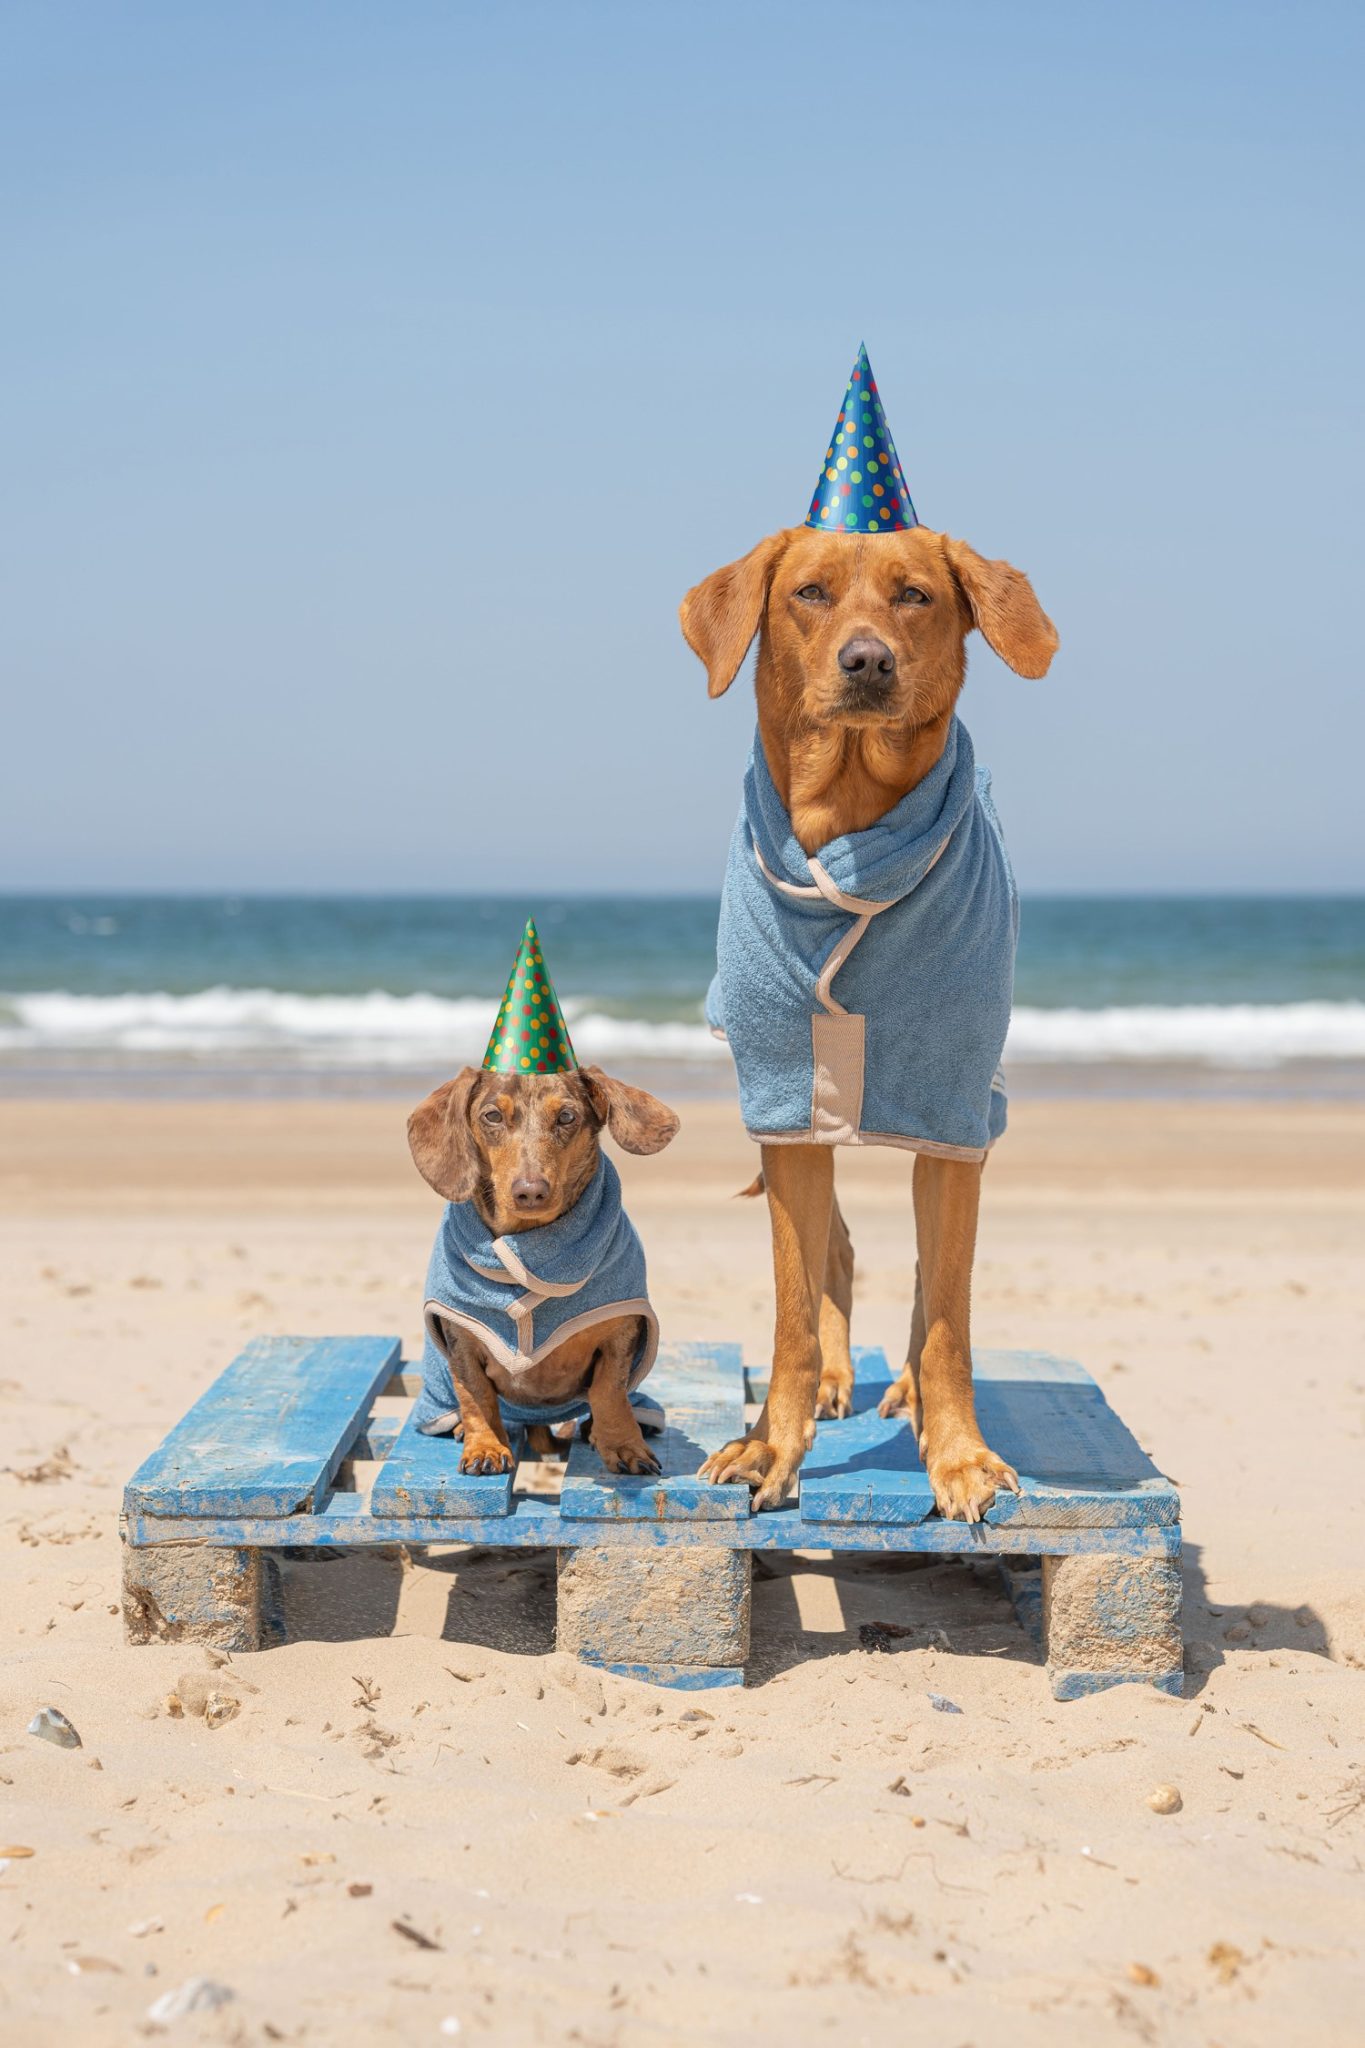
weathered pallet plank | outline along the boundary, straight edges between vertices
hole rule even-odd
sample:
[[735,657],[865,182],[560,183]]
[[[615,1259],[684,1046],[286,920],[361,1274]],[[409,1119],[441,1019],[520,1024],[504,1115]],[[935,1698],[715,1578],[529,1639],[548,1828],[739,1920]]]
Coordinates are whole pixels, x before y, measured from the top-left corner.
[[[452,1519],[506,1517],[511,1510],[516,1466],[504,1473],[489,1475],[462,1474],[459,1465],[463,1444],[449,1435],[423,1435],[415,1429],[410,1415],[375,1479],[368,1501],[368,1512],[377,1517]],[[509,1434],[514,1460],[520,1455],[522,1438],[520,1430]]]
[[[1021,1494],[1000,1494],[984,1518],[988,1525],[1105,1527],[1174,1524],[1179,1520],[1179,1497],[1105,1400],[1102,1390],[1078,1364],[1046,1354],[984,1349],[974,1355],[974,1387],[978,1418],[987,1443],[1020,1473]],[[800,1499],[803,1518],[813,1523],[916,1523],[934,1514],[934,1500],[913,1439],[903,1420],[882,1420],[875,1408],[892,1375],[881,1351],[858,1348],[854,1354],[857,1377],[853,1414],[844,1421],[817,1424],[816,1442],[802,1469]]]
[[[1180,1525],[1076,1527],[950,1522],[935,1517],[918,1524],[810,1524],[791,1505],[732,1521],[681,1520],[674,1522],[612,1518],[565,1521],[553,1500],[514,1491],[511,1512],[496,1522],[496,1544],[508,1548],[556,1548],[578,1543],[643,1547],[672,1544],[756,1550],[891,1553],[912,1551],[976,1556],[1097,1553],[1135,1557],[1180,1555]],[[366,1548],[402,1543],[413,1547],[493,1541],[488,1517],[374,1516],[368,1496],[337,1491],[319,1513],[295,1517],[194,1521],[129,1514],[123,1527],[126,1540],[134,1546],[186,1543],[237,1548]]]
[[736,1343],[674,1345],[663,1350],[645,1386],[650,1396],[662,1405],[664,1428],[648,1442],[662,1469],[656,1477],[610,1475],[593,1447],[580,1439],[572,1445],[560,1499],[560,1515],[568,1523],[609,1518],[631,1521],[738,1520],[750,1515],[748,1487],[720,1486],[696,1477],[707,1454],[744,1432],[744,1389],[741,1350]]
[[292,1516],[308,1512],[324,1492],[360,1430],[374,1398],[394,1370],[401,1348],[397,1337],[267,1337],[254,1340],[200,1398],[138,1470],[124,1492],[127,1513],[188,1518]]
[[[179,1542],[239,1549],[487,1540],[490,1518],[507,1547],[555,1547],[580,1543],[709,1543],[723,1548],[962,1552],[980,1555],[1100,1553],[1131,1557],[1179,1555],[1178,1494],[1156,1471],[1079,1365],[1034,1354],[983,1352],[978,1355],[978,1401],[988,1439],[1021,1468],[1025,1498],[999,1501],[982,1524],[947,1523],[926,1511],[923,1475],[903,1422],[882,1423],[874,1407],[891,1374],[882,1353],[865,1347],[856,1354],[861,1392],[854,1417],[819,1425],[798,1505],[752,1516],[745,1488],[692,1488],[690,1436],[699,1455],[712,1445],[707,1411],[722,1388],[723,1433],[738,1432],[739,1364],[735,1346],[697,1345],[670,1348],[650,1385],[668,1401],[667,1424],[679,1437],[654,1439],[667,1455],[671,1485],[662,1517],[650,1497],[658,1482],[611,1480],[590,1456],[573,1459],[566,1483],[568,1507],[516,1486],[510,1476],[461,1478],[453,1441],[420,1437],[405,1422],[369,1495],[325,1490],[344,1452],[383,1454],[395,1430],[393,1417],[366,1418],[373,1394],[393,1388],[395,1341],[388,1339],[273,1339],[256,1343],[221,1377],[130,1483],[125,1499],[128,1541],[137,1546]],[[310,1442],[309,1455],[280,1466],[280,1432]],[[314,1436],[314,1409],[325,1418]]]
[[884,1353],[878,1348],[854,1347],[855,1380],[853,1411],[846,1419],[817,1423],[814,1444],[802,1467],[800,1477],[800,1514],[810,1524],[919,1524],[933,1515],[936,1504],[913,1437],[903,1418],[883,1419],[876,1408],[892,1377]]
[[1043,1353],[985,1350],[976,1354],[974,1376],[978,1418],[986,1441],[1020,1473],[1022,1494],[999,1496],[986,1517],[991,1523],[1088,1526],[1175,1523],[1179,1518],[1179,1493],[1158,1471],[1094,1381],[1078,1364]]

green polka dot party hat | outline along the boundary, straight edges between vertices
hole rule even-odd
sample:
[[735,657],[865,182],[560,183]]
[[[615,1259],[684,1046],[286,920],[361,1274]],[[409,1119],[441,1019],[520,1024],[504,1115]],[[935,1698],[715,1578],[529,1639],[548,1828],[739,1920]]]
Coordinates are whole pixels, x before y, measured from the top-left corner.
[[845,393],[805,524],[813,529],[865,535],[906,530],[920,524],[907,487],[864,345],[860,347]]
[[575,1071],[578,1065],[563,1014],[548,973],[534,922],[528,920],[483,1061],[483,1069],[513,1074],[545,1074]]

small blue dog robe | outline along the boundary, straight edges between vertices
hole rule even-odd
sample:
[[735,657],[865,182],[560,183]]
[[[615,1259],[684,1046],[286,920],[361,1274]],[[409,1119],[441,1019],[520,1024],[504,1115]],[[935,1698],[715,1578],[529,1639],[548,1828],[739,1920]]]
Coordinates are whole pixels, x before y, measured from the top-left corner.
[[977,770],[969,733],[954,717],[941,758],[923,781],[871,827],[831,840],[809,859],[797,840],[756,736],[746,773],[742,808],[730,848],[718,933],[718,972],[707,998],[707,1021],[729,1041],[737,1068],[743,1118],[750,1135],[763,1143],[887,1144],[941,1156],[979,1162],[1006,1126],[1006,1098],[999,1066],[1009,1024],[1018,920],[1018,897],[985,769]]
[[[629,1388],[637,1388],[655,1362],[658,1322],[647,1297],[645,1261],[641,1242],[622,1206],[619,1175],[603,1154],[587,1187],[573,1208],[544,1226],[493,1238],[472,1201],[448,1204],[434,1244],[426,1282],[423,1387],[413,1415],[417,1429],[430,1435],[451,1431],[461,1418],[446,1347],[445,1322],[469,1330],[498,1362],[514,1375],[532,1367],[578,1330],[631,1314],[641,1318],[645,1332],[631,1370]],[[505,1425],[582,1420],[590,1411],[583,1396],[543,1408],[499,1399]]]

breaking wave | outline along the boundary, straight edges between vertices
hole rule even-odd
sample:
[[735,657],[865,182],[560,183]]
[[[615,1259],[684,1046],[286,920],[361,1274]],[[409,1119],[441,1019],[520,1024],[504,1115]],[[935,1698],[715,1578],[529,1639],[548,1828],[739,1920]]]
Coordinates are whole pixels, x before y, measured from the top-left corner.
[[1178,1062],[1227,1067],[1269,1067],[1296,1060],[1356,1060],[1365,1058],[1365,1001],[1324,1001],[1275,1004],[1132,1006],[1090,1010],[1077,1008],[1020,1008],[1014,1012],[1006,1057],[1023,1063]]
[[[82,1055],[103,1057],[266,1060],[310,1067],[411,1067],[481,1060],[495,1001],[382,991],[336,995],[219,986],[188,993],[75,994],[59,990],[0,995],[0,1056]],[[1365,1003],[1360,1000],[1273,1004],[1139,1005],[1095,1009],[1022,1007],[1015,1011],[1006,1057],[1024,1063],[1178,1062],[1237,1068],[1267,1067],[1298,1060],[1365,1060]],[[585,1060],[723,1061],[728,1055],[699,1018],[663,1020],[609,1015],[587,998],[564,1003],[576,1049]]]
[[[0,1055],[50,1053],[284,1060],[314,1066],[400,1067],[481,1061],[497,999],[439,997],[425,992],[402,996],[379,990],[350,995],[307,994],[266,989],[216,987],[185,994],[157,992],[96,995],[58,991],[0,995]],[[726,1056],[703,1023],[616,1018],[595,1011],[589,1003],[568,1001],[563,1005],[577,1051],[586,1061],[622,1056],[678,1061]]]

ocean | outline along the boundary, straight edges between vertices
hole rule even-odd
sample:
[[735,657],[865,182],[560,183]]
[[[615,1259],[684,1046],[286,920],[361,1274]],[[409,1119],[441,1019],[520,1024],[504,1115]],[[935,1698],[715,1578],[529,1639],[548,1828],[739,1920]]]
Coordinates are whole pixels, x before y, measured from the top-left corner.
[[[706,1032],[701,1005],[714,957],[714,897],[122,896],[48,894],[0,897],[0,1088],[3,1092],[283,1092],[412,1088],[480,1059],[526,915],[534,915],[580,1057],[681,1092],[729,1092],[729,1055]],[[1057,1092],[1360,1094],[1365,1091],[1365,897],[1066,898],[1025,899],[1008,1063],[1015,1090]]]

